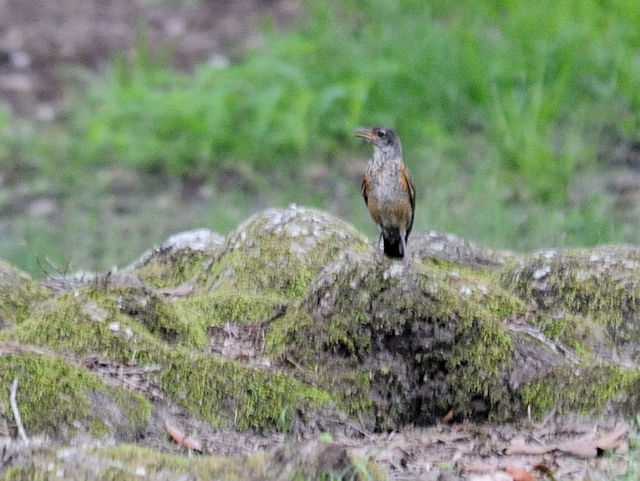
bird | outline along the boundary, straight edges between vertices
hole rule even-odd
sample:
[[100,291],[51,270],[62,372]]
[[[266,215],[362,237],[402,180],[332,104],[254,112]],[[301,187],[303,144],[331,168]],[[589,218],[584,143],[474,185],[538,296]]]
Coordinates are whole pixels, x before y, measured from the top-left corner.
[[407,241],[413,225],[415,210],[415,188],[411,174],[404,162],[401,142],[399,137],[391,127],[376,126],[369,128],[357,128],[354,132],[355,136],[363,138],[373,145],[373,155],[368,161],[361,187],[363,198],[372,218],[380,228],[379,245],[382,240],[384,254],[391,258],[404,258],[406,264],[408,259],[407,250]]

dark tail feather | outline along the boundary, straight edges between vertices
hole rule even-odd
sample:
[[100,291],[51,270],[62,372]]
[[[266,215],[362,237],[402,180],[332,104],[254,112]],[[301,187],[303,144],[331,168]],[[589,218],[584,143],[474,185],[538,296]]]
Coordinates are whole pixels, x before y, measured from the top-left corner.
[[384,248],[384,254],[389,257],[394,258],[404,258],[404,252],[399,229],[383,229],[382,233]]

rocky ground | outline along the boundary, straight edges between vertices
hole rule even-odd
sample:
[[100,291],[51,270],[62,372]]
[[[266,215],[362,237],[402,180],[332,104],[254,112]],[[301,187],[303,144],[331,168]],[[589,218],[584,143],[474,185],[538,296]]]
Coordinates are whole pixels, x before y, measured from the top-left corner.
[[[241,224],[225,238],[204,230],[177,235],[125,270],[90,276],[60,276],[53,272],[39,284],[4,263],[0,272],[0,385],[7,386],[0,398],[1,474],[7,479],[212,479],[291,479],[297,475],[323,480],[330,473],[369,479],[608,479],[626,472],[638,455],[628,447],[638,434],[629,421],[638,411],[638,289],[640,249],[614,246],[572,251],[550,251],[524,256],[489,250],[451,236],[434,233],[412,239],[410,266],[387,260],[354,228],[324,212],[292,206],[284,210],[268,209]],[[21,443],[16,411],[32,444]]]

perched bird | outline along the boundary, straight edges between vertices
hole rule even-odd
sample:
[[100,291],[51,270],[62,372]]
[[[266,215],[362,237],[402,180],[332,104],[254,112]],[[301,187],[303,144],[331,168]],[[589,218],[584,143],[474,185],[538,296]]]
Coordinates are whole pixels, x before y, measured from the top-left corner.
[[372,218],[380,226],[380,238],[384,244],[384,253],[388,256],[394,258],[405,258],[407,241],[413,225],[415,206],[415,190],[411,174],[404,163],[401,143],[399,138],[393,129],[387,127],[357,128],[354,135],[363,138],[373,145],[373,155],[369,160],[361,187],[361,191]]

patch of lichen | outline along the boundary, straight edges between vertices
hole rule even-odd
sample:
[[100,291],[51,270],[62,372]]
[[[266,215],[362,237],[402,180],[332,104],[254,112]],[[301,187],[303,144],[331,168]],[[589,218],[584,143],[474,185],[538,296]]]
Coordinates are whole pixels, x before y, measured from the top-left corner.
[[[39,433],[67,437],[71,436],[81,429],[95,436],[103,435],[115,429],[125,429],[131,432],[141,428],[146,422],[151,412],[150,402],[136,393],[122,388],[107,385],[84,369],[70,364],[54,356],[30,354],[8,354],[0,356],[0,385],[9,386],[14,378],[18,378],[19,382],[16,399],[25,429],[32,434]],[[104,417],[105,411],[94,401],[98,399],[111,399],[125,415],[122,421],[120,416]],[[0,400],[4,405],[3,413],[10,412],[9,407],[8,390],[0,396]],[[14,422],[12,417],[8,422],[11,426]]]
[[51,295],[47,290],[34,281],[26,274],[14,268],[0,259],[0,329],[8,325],[12,325],[19,323],[27,317],[30,306],[47,298]]
[[584,413],[600,410],[608,403],[615,404],[628,414],[636,413],[640,407],[640,371],[622,367],[621,366],[585,366],[581,367],[571,366],[555,370],[524,386],[518,391],[524,406],[529,406],[534,417],[539,418],[553,410],[560,415],[573,411],[578,411]]
[[233,427],[241,430],[251,428],[277,428],[281,426],[283,413],[287,416],[286,424],[290,426],[296,410],[304,411],[317,409],[333,400],[327,392],[304,384],[282,374],[246,366],[217,357],[185,352],[181,349],[175,349],[164,353],[164,368],[161,378],[164,392],[177,403],[185,407],[190,413],[198,415],[215,426]]

